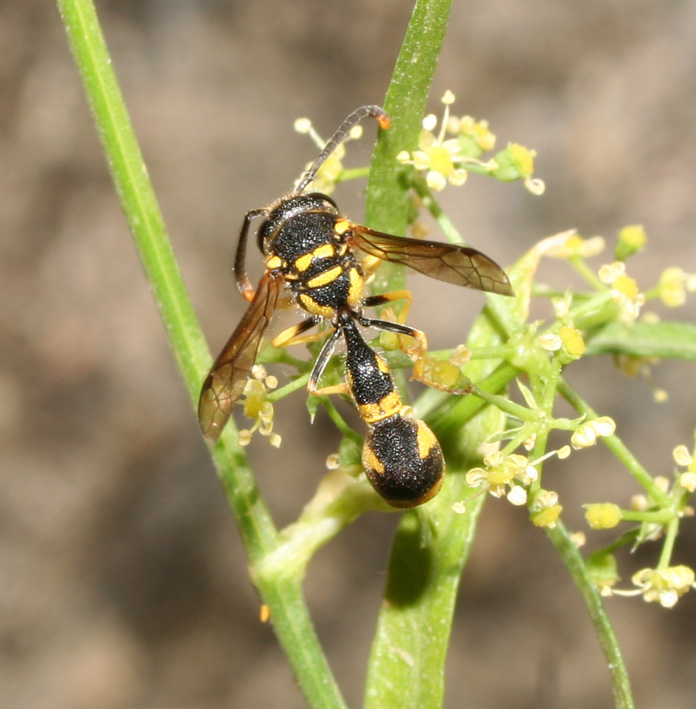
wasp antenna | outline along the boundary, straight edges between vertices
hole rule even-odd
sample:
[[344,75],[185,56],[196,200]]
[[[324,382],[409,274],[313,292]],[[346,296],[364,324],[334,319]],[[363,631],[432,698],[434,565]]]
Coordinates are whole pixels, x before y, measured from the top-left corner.
[[335,132],[295,188],[292,194],[301,194],[314,178],[318,170],[328,157],[348,136],[353,126],[366,117],[374,118],[379,124],[380,128],[385,129],[389,127],[391,123],[389,116],[381,107],[374,105],[367,105],[354,110],[343,122]]

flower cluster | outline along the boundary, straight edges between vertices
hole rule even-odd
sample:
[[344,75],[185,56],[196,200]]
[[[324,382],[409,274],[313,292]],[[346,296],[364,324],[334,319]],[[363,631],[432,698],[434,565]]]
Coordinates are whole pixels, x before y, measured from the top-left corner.
[[583,422],[573,433],[571,437],[571,446],[576,450],[589,447],[596,444],[598,438],[603,437],[607,437],[613,435],[616,429],[616,425],[613,419],[607,416],[603,416],[592,420]]
[[606,244],[605,240],[602,236],[582,237],[573,230],[559,235],[567,238],[558,239],[550,248],[545,250],[545,255],[553,258],[564,259],[581,258],[586,259],[598,255],[604,251]]
[[677,477],[679,484],[691,494],[696,490],[696,461],[693,456],[684,445],[679,445],[673,451],[673,458],[676,464],[681,467],[686,467],[686,471],[678,472]]
[[274,407],[266,398],[269,390],[275,388],[278,383],[276,377],[266,374],[265,369],[260,365],[255,365],[252,370],[252,377],[248,380],[243,394],[244,415],[254,420],[253,426],[249,429],[243,429],[239,431],[239,446],[245,446],[249,444],[253,435],[257,431],[262,435],[268,437],[271,445],[277,448],[281,443],[281,436],[273,431]]
[[545,490],[542,489],[537,492],[530,508],[531,522],[538,527],[543,527],[554,528],[563,508],[558,502],[558,495],[555,491]]
[[539,343],[543,349],[556,354],[561,360],[564,365],[579,358],[584,354],[586,346],[581,332],[576,328],[564,325],[559,329],[557,333],[549,333],[539,337]]
[[615,248],[615,258],[619,261],[624,261],[630,256],[644,248],[647,242],[647,236],[643,225],[630,225],[622,228],[618,234],[617,244]]
[[[498,498],[505,496],[512,505],[521,506],[529,503],[530,518],[534,526],[554,528],[563,508],[558,502],[558,495],[554,491],[542,489],[535,490],[530,498],[529,487],[539,479],[539,473],[535,462],[530,462],[526,456],[519,454],[506,455],[501,452],[495,452],[484,457],[484,467],[472,468],[466,475],[466,482],[473,487],[480,487]],[[564,458],[567,452],[563,449],[548,454],[544,457],[556,454]]]
[[632,576],[632,582],[639,588],[633,591],[611,590],[610,593],[614,595],[642,595],[646,602],[657,602],[665,608],[671,608],[675,606],[679,598],[694,587],[695,575],[691,568],[683,565],[655,569],[647,568],[640,570]]
[[543,181],[532,178],[535,152],[517,144],[511,144],[487,161],[480,160],[483,153],[494,148],[496,137],[490,130],[486,121],[476,121],[470,115],[460,118],[450,115],[450,106],[455,100],[454,94],[447,90],[442,99],[444,113],[437,133],[438,118],[433,114],[427,115],[423,120],[417,149],[409,152],[405,150],[397,155],[397,160],[403,164],[411,165],[417,170],[426,172],[426,182],[432,190],[442,190],[448,183],[456,186],[464,184],[470,171],[485,173],[502,181],[523,179],[527,188],[536,195],[544,192]]
[[611,293],[613,300],[620,306],[622,321],[629,323],[633,323],[640,313],[640,309],[645,302],[645,295],[641,293],[635,280],[626,274],[626,267],[624,261],[617,261],[611,264],[604,264],[599,271],[600,280],[611,287]]
[[531,464],[526,456],[514,453],[506,456],[500,452],[496,452],[484,457],[484,467],[471,468],[466,475],[467,484],[473,487],[485,486],[490,494],[499,498],[505,496],[513,505],[524,505],[527,501],[527,486],[538,479],[538,470]]
[[649,602],[659,602],[663,607],[670,608],[675,605],[679,597],[685,594],[689,589],[693,587],[695,578],[693,570],[686,566],[681,565],[662,569],[644,569],[636,573],[632,578],[633,583],[638,586],[644,599]]
[[616,527],[621,521],[637,521],[641,522],[640,531],[635,540],[639,543],[666,535],[666,541],[660,562],[656,568],[644,568],[633,575],[632,583],[639,588],[630,590],[612,588],[619,578],[613,555],[605,550],[594,554],[590,560],[591,572],[603,595],[642,596],[646,602],[656,602],[666,608],[671,608],[677,603],[678,599],[694,586],[695,576],[693,569],[685,565],[669,566],[669,559],[680,518],[694,515],[693,508],[687,505],[689,495],[696,490],[696,461],[685,445],[679,445],[673,451],[673,458],[678,467],[687,470],[676,470],[674,485],[667,477],[657,476],[652,479],[653,487],[651,494],[633,495],[630,510],[622,510],[618,505],[611,503],[586,504],[586,520],[593,529],[608,529]]
[[685,304],[686,299],[686,294],[696,292],[696,275],[686,273],[680,268],[676,267],[672,267],[665,270],[661,275],[658,287],[660,298],[665,305],[669,307],[678,307]]

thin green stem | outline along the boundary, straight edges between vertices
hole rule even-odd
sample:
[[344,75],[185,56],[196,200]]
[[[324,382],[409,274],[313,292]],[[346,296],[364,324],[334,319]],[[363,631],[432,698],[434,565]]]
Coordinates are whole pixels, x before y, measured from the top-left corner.
[[337,184],[355,179],[363,178],[368,177],[370,171],[368,166],[363,168],[351,168],[342,170],[336,181]]
[[522,421],[529,422],[533,421],[538,418],[537,412],[522,405],[518,404],[503,396],[492,393],[481,387],[474,385],[470,393],[491,405],[495,406],[509,415]]
[[586,280],[590,286],[600,292],[603,292],[607,290],[607,286],[601,281],[594,270],[588,266],[585,260],[579,256],[571,256],[568,260],[578,274]]
[[[180,370],[193,404],[197,401],[201,379],[211,359],[182,280],[155,196],[112,67],[106,44],[91,0],[58,0],[58,5],[103,145],[111,173]],[[276,632],[291,661],[298,680],[310,703],[317,707],[340,707],[344,704],[314,632],[301,592],[301,578],[275,580],[261,576],[258,585],[261,596],[270,609]],[[234,512],[253,565],[277,547],[278,537],[269,513],[259,494],[243,451],[236,443],[236,433],[231,421],[212,454],[230,505]]]
[[[660,506],[667,507],[671,505],[671,498],[656,484],[654,479],[650,474],[639,462],[616,434],[602,437],[602,443],[612,452],[634,477],[637,481]],[[591,419],[598,418],[597,414],[562,377],[558,384],[558,389],[561,394],[579,413],[584,414]]]
[[326,398],[323,403],[328,414],[334,424],[343,435],[345,437],[361,445],[364,439],[350,427],[343,418],[330,399]]
[[[441,406],[438,412],[428,420],[442,442],[457,434],[462,425],[488,404],[483,398],[468,396],[461,397],[449,397],[446,403]],[[508,384],[517,376],[519,370],[507,362],[499,366],[489,375],[476,384],[479,395],[484,391],[492,393],[503,391]]]
[[[554,358],[545,369],[544,376],[540,377],[543,394],[539,408],[545,419],[550,423],[552,419],[554,405],[557,392],[557,387],[560,376],[561,366],[558,360]],[[550,425],[546,425],[540,428],[536,436],[532,456],[534,460],[538,461],[537,468],[540,474],[530,485],[530,493],[541,488],[541,475],[544,457],[546,453],[550,431]]]
[[412,184],[414,189],[422,201],[425,207],[433,217],[442,231],[450,242],[456,244],[463,242],[458,230],[442,209],[430,190],[424,177],[419,173],[414,173],[412,177]]
[[272,403],[274,403],[281,399],[298,390],[306,388],[309,377],[309,373],[306,373],[297,377],[287,384],[271,392],[266,395],[266,400]]
[[586,564],[571,536],[559,521],[554,529],[547,528],[546,533],[568,569],[580,591],[604,653],[611,676],[616,709],[633,709],[634,705],[628,673],[615,635],[599,592],[588,573]]
[[679,518],[674,518],[667,524],[667,531],[660,558],[657,569],[662,569],[667,568],[670,564],[679,528]]

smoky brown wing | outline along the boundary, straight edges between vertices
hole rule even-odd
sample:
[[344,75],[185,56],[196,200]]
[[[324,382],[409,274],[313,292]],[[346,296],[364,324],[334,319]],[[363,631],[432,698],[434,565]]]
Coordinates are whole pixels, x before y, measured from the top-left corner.
[[450,283],[502,295],[514,295],[510,282],[504,270],[487,256],[470,247],[446,244],[438,242],[394,236],[372,230],[367,227],[352,225],[352,245],[370,255],[391,263],[401,264],[433,278]]
[[267,329],[276,306],[283,283],[282,279],[267,272],[261,279],[254,297],[242,319],[215,361],[203,384],[199,401],[198,415],[201,431],[211,442],[216,442],[229,418],[234,405],[241,396],[254,364],[264,334]]

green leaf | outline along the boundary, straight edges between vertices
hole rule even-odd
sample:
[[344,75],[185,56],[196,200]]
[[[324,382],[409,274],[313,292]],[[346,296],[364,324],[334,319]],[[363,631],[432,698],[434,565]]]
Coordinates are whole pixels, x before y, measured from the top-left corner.
[[696,362],[696,325],[682,322],[654,322],[638,321],[632,324],[612,322],[588,338],[586,354],[622,354],[640,357],[650,357],[680,359]]

